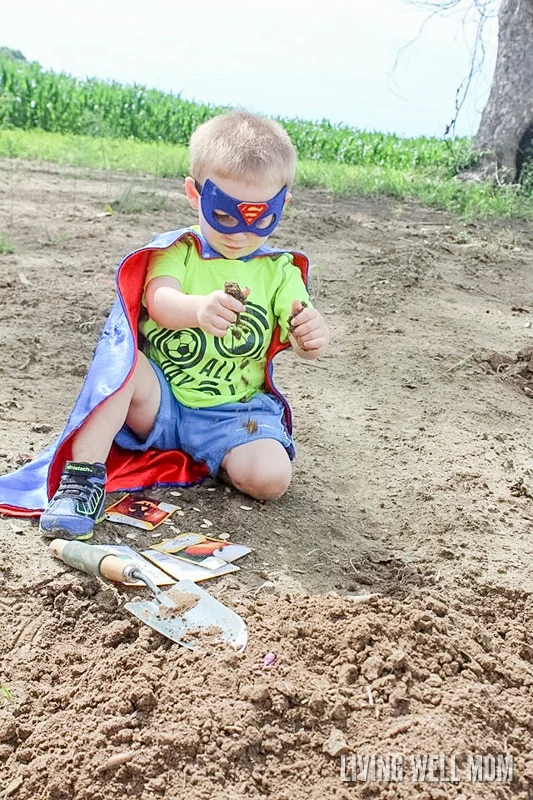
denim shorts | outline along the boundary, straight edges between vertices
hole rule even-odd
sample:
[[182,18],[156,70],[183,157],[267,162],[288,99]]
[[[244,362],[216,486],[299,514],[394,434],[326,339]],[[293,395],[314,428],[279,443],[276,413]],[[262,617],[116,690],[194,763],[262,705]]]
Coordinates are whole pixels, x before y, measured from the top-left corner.
[[286,428],[282,403],[272,394],[259,393],[249,401],[224,404],[210,407],[192,408],[181,404],[173,394],[169,383],[158,366],[150,362],[159,380],[161,391],[161,401],[152,431],[145,440],[141,439],[125,424],[115,438],[116,444],[127,450],[145,451],[149,449],[168,450],[178,449],[187,452],[197,461],[206,463],[211,474],[216,475],[227,452],[237,446],[259,439],[273,439],[280,442],[285,448],[291,461],[295,455],[294,443]]

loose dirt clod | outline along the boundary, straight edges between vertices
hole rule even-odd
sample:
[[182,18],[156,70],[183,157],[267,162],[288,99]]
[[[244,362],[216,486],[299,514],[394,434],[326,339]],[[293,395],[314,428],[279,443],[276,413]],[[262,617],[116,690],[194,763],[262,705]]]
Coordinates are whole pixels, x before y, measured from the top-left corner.
[[244,424],[245,428],[249,434],[254,434],[258,429],[258,425],[257,420],[249,418]]
[[3,799],[4,800],[7,798],[11,797],[19,790],[23,783],[23,777],[19,776],[11,781],[4,790]]
[[203,648],[207,647],[220,646],[226,647],[225,643],[221,640],[223,633],[222,628],[212,625],[205,628],[198,628],[187,630],[186,637],[186,641],[192,644],[196,647]]
[[167,619],[171,618],[180,617],[188,611],[196,606],[200,598],[195,594],[188,592],[183,592],[175,589],[171,589],[166,592],[167,597],[175,603],[173,608],[160,605],[158,611],[158,616],[163,619]]
[[518,351],[515,356],[493,352],[484,360],[494,372],[495,372],[506,382],[523,391],[529,398],[533,397],[533,347],[527,346]]

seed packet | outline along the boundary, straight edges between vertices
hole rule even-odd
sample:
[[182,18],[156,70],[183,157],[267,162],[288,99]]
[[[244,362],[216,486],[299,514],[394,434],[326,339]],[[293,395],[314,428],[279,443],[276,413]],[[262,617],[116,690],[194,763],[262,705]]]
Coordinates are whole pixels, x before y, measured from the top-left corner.
[[127,493],[105,510],[105,519],[110,521],[129,525],[147,530],[153,530],[172,515],[180,507],[175,505],[157,500],[141,494],[133,493]]
[[190,580],[194,582],[198,582],[230,573],[239,571],[239,566],[227,563],[217,569],[207,569],[203,567],[166,553],[153,549],[149,549],[142,552],[143,556],[151,561],[161,569],[168,573],[175,581],[184,580]]
[[151,548],[197,565],[201,566],[206,569],[217,570],[251,552],[251,548],[241,545],[234,544],[230,541],[207,537],[202,534],[188,532],[171,539],[167,539],[157,544],[151,545]]

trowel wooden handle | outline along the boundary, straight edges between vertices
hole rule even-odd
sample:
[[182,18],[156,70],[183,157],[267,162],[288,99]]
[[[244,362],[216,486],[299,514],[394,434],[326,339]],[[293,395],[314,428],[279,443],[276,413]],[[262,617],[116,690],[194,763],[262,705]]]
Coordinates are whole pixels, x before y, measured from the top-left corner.
[[52,555],[67,564],[88,574],[107,578],[107,579],[120,582],[127,579],[127,572],[132,563],[109,553],[103,548],[96,545],[90,545],[82,542],[56,539],[50,543],[49,548]]

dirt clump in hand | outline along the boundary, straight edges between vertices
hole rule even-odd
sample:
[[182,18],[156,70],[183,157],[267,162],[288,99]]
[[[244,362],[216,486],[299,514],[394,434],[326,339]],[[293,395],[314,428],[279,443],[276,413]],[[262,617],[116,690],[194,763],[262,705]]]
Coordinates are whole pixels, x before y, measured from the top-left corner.
[[297,311],[291,314],[288,318],[288,326],[290,331],[294,330],[293,329],[293,319],[300,314],[303,309],[307,308],[307,304],[305,301],[301,301],[301,308]]
[[243,291],[240,287],[238,283],[234,282],[225,282],[224,287],[224,292],[230,295],[236,299],[243,304],[247,303],[246,302],[246,296]]
[[[233,297],[243,304],[246,304],[246,295],[240,287],[238,283],[234,282],[225,282],[223,291]],[[232,333],[235,339],[241,339],[242,333],[239,326],[241,322],[240,317],[240,313],[237,313],[236,320],[232,329]]]

